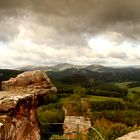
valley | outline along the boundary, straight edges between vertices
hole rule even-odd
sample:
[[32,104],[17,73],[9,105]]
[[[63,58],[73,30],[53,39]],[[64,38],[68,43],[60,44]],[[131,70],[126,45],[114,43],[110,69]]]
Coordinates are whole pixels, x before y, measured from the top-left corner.
[[[121,68],[117,69],[111,68],[105,68],[105,71],[100,65],[101,70],[97,69],[97,65],[94,70],[82,68],[71,68],[69,67],[64,70],[52,71],[46,71],[52,81],[58,89],[58,94],[53,96],[53,95],[47,97],[42,106],[38,107],[37,111],[38,113],[39,121],[41,125],[42,133],[42,139],[49,139],[58,135],[56,132],[57,127],[61,136],[63,133],[63,125],[53,125],[50,123],[64,123],[65,114],[63,109],[64,105],[68,110],[68,115],[77,116],[85,116],[89,117],[91,121],[91,125],[98,130],[105,140],[113,140],[127,133],[140,129],[140,76],[140,69],[136,68]],[[0,80],[3,81],[15,76],[23,72],[18,70],[0,70]],[[88,134],[98,140],[99,138],[94,132],[90,131]]]

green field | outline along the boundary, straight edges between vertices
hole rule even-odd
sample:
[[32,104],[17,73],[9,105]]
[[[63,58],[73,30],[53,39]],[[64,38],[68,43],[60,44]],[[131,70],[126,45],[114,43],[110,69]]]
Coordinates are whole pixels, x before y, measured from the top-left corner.
[[88,101],[103,101],[110,100],[119,101],[123,101],[123,99],[121,98],[109,97],[101,96],[97,96],[89,95],[86,97],[90,100]]
[[[105,101],[110,100],[119,101],[123,101],[123,99],[121,98],[110,97],[100,96],[88,95],[87,94],[86,99],[87,97],[90,102],[93,101]],[[69,101],[69,97],[64,97],[66,98],[60,98],[58,101],[58,103],[63,104],[67,103]]]
[[128,88],[128,98],[133,99],[135,97],[135,93],[133,92],[140,92],[140,87],[135,87],[133,88]]
[[140,92],[140,87],[133,87],[135,88],[130,88],[128,89],[129,93],[132,93],[133,91],[138,92]]
[[64,97],[66,98],[59,98],[59,100],[57,102],[61,104],[64,104],[68,102],[69,101],[69,97]]
[[[133,92],[140,92],[140,87],[136,87],[132,88],[128,88],[128,96],[127,94],[128,98],[133,99],[135,97],[135,93]],[[133,82],[118,82],[113,84],[122,88],[127,88],[127,84],[128,84]]]
[[131,82],[115,82],[114,85],[119,87],[122,88],[127,88],[127,84],[133,83]]
[[129,99],[133,99],[135,96],[135,94],[131,92],[128,92],[127,96]]

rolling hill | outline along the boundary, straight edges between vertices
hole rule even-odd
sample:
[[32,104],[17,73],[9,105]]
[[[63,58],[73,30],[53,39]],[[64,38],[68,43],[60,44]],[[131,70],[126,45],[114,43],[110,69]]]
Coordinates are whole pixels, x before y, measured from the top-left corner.
[[52,80],[57,81],[64,83],[70,84],[75,83],[83,83],[85,84],[92,81],[97,80],[105,82],[132,81],[140,81],[140,68],[128,67],[122,67],[118,68],[112,67],[108,67],[100,65],[90,65],[86,66],[76,65],[66,63],[62,63],[54,66],[41,66],[37,67],[33,66],[29,66],[20,68],[20,71],[14,70],[0,70],[0,81],[5,80],[10,77],[14,76],[18,73],[29,70],[36,70],[38,69],[46,71],[49,76]]

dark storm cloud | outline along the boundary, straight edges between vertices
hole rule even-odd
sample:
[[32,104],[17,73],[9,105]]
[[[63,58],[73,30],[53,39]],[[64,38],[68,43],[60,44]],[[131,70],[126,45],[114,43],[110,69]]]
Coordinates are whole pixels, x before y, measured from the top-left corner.
[[26,5],[30,3],[30,0],[0,0],[0,8],[4,9],[9,10],[17,8],[23,8],[23,6],[28,6]]
[[30,1],[31,6],[33,11],[35,12],[38,17],[39,21],[39,24],[48,24],[52,25],[56,28],[61,32],[65,34],[73,32],[77,33],[77,34],[82,32],[85,33],[90,33],[93,35],[97,35],[95,34],[100,33],[108,31],[114,31],[120,33],[125,37],[131,38],[135,40],[135,39],[139,39],[139,33],[140,29],[139,25],[140,21],[140,2],[139,0],[135,0],[131,1],[127,0],[121,1],[123,0],[87,0],[85,3],[85,0],[58,0],[60,1],[52,0],[46,0],[40,1],[41,0],[36,0],[34,1]]
[[[67,28],[65,30],[71,31],[80,31],[87,32],[93,31],[93,32],[97,31],[99,32],[107,29],[111,27],[111,25],[116,25],[116,26],[120,23],[130,22],[129,26],[134,25],[140,22],[140,1],[138,0],[85,0],[34,0],[21,0],[23,1],[15,0],[0,0],[0,9],[3,9],[7,11],[12,11],[16,13],[16,9],[26,8],[29,10],[34,11],[36,15],[40,16],[40,24],[44,23],[45,24],[49,22],[49,23],[54,25],[55,26],[59,25],[60,29],[64,30],[62,27],[62,26]],[[54,19],[48,19],[48,17],[54,15]],[[120,29],[122,28],[122,24],[120,24]],[[120,32],[122,31],[117,28],[119,33]],[[58,20],[58,23],[54,22]],[[67,23],[67,18],[68,20],[69,23]]]
[[[3,63],[6,57],[9,56],[9,61],[11,58],[11,64],[14,64],[16,60],[25,60],[34,64],[36,63],[31,59],[25,59],[32,55],[36,62],[46,63],[45,62],[51,63],[55,63],[61,61],[68,60],[67,62],[75,61],[80,62],[90,63],[91,62],[104,63],[103,60],[107,63],[114,63],[108,58],[111,58],[118,62],[118,59],[123,60],[127,60],[131,59],[130,55],[139,58],[139,53],[135,54],[136,51],[133,49],[137,45],[131,46],[129,50],[126,49],[121,46],[117,51],[113,47],[110,53],[106,53],[106,59],[104,60],[102,53],[98,54],[99,53],[92,52],[92,48],[89,47],[88,41],[92,38],[102,35],[106,35],[110,41],[115,42],[115,45],[120,45],[126,41],[132,42],[135,44],[139,44],[140,40],[140,0],[0,0],[0,41],[5,43],[7,45],[7,49],[5,55],[3,52]],[[54,58],[49,59],[52,53]],[[18,53],[23,51],[22,56]],[[48,59],[42,62],[40,62],[44,59],[44,58]],[[44,50],[40,47],[45,46]],[[59,56],[60,60],[57,59]]]
[[[87,0],[85,3],[85,0],[58,0],[60,1],[53,0],[49,0],[45,1],[35,0],[35,1],[32,7],[35,11],[45,15],[47,20],[47,15],[45,14],[51,14],[55,15],[60,16],[63,18],[68,18],[69,23],[63,21],[63,19],[58,19],[58,23],[59,25],[59,20],[61,20],[67,29],[71,31],[78,31],[76,30],[89,32],[92,31],[102,31],[111,27],[112,26],[116,25],[117,27],[119,24],[121,29],[121,23],[129,22],[128,26],[131,24],[135,24],[139,22],[140,18],[140,8],[139,10],[140,5],[140,1],[138,0],[122,0]],[[50,21],[53,25],[54,22],[56,24],[52,19],[52,22]]]

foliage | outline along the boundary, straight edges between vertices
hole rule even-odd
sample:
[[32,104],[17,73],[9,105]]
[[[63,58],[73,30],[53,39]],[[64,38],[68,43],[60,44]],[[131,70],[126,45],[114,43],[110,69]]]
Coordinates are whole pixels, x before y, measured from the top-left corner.
[[136,93],[138,95],[140,92],[140,87],[134,87],[132,88],[128,88],[128,95],[131,96],[129,97],[133,99],[133,96],[134,98]]
[[63,126],[58,124],[50,124],[53,123],[63,123],[64,119],[64,112],[61,110],[53,108],[54,106],[50,109],[48,109],[48,105],[44,105],[46,106],[42,106],[38,108],[37,112],[40,124],[41,124],[42,136],[42,137],[47,138],[51,137],[52,134],[56,134],[54,133],[57,132],[63,133]]
[[[139,128],[140,124],[140,86],[139,88],[140,82],[140,70],[133,70],[133,72],[125,70],[119,70],[111,72],[107,72],[103,73],[93,72],[86,70],[70,69],[72,70],[68,70],[59,72],[48,72],[49,76],[57,88],[58,90],[58,94],[48,94],[42,101],[43,106],[42,106],[37,109],[39,121],[41,125],[42,130],[42,134],[45,138],[47,134],[49,138],[51,136],[50,132],[55,134],[55,130],[56,131],[60,130],[63,134],[63,130],[62,126],[56,126],[49,124],[45,124],[54,122],[59,123],[64,121],[64,112],[61,110],[64,104],[68,111],[68,115],[82,115],[87,116],[89,113],[93,125],[104,137],[107,140],[112,140],[124,134],[135,130]],[[0,70],[0,82],[11,78],[16,76],[21,73],[21,71],[9,70]],[[122,86],[115,86],[109,82],[121,82]],[[90,135],[95,135],[92,131]],[[139,81],[137,82],[130,82],[132,81]],[[88,112],[90,107],[90,113]]]
[[65,107],[67,111],[67,115],[72,116],[78,116],[82,115],[82,109],[81,98],[79,94],[73,94],[69,99],[67,103],[63,105],[65,106],[63,107]]
[[80,86],[79,86],[75,88],[74,91],[75,94],[79,94],[81,98],[82,97],[85,97],[86,96],[85,92],[86,94],[86,89]]
[[[130,127],[129,128],[126,124],[120,123],[115,122],[115,123],[106,119],[102,118],[99,119],[97,119],[93,121],[93,127],[96,128],[103,137],[106,140],[113,140],[117,138],[122,136],[123,135],[132,131],[134,131],[140,128],[136,126]],[[92,130],[90,130],[89,133],[90,136],[94,137],[95,140],[99,140],[99,138],[96,133]]]
[[128,83],[127,86],[128,88],[139,87],[140,87],[140,82],[130,82],[132,83]]
[[50,104],[48,103],[55,103],[58,99],[57,93],[50,93],[52,92],[49,93],[45,96],[42,98],[41,96],[40,101],[38,105],[38,106]]
[[81,98],[81,97],[76,91],[76,93],[72,95],[68,98],[67,102],[64,103],[64,106],[67,111],[67,115],[72,116],[82,116],[82,114],[85,118],[88,117],[88,116],[90,105],[88,98]]
[[86,76],[78,74],[73,74],[75,75],[68,76],[64,78],[61,79],[61,82],[67,84],[74,84],[82,86],[86,86],[84,85],[89,84],[89,80]]
[[[140,81],[140,71],[139,69],[127,68],[119,68],[121,69],[116,68],[118,69],[113,69],[110,71],[103,71],[102,73],[97,71],[92,71],[85,69],[69,69],[62,71],[58,72],[56,71],[52,71],[48,72],[49,77],[54,80],[57,81],[65,83],[72,83],[73,85],[73,82],[69,82],[68,79],[68,78],[72,81],[74,81],[76,85],[77,84],[82,83],[82,81],[87,81],[86,79],[91,80],[97,80],[107,82],[118,82],[123,81],[121,82],[128,81]],[[78,82],[75,82],[77,80],[74,80],[78,78],[71,78],[72,77],[76,77],[76,75],[80,75],[80,79],[79,77],[78,80]],[[88,84],[88,82],[87,83],[85,82],[84,85]],[[84,78],[81,77],[83,76]],[[82,80],[83,79],[85,80]]]
[[128,92],[127,89],[122,89],[117,87],[111,86],[106,85],[106,86],[95,88],[97,89],[88,89],[86,90],[86,94],[95,95],[100,96],[115,97],[122,97],[126,96]]
[[139,111],[131,110],[122,110],[124,111],[120,110],[115,110],[117,111],[111,110],[106,110],[101,112],[99,111],[95,111],[91,113],[90,114],[91,121],[92,120],[98,119],[102,118],[102,117],[115,123],[116,122],[118,122],[126,124],[128,126],[132,126],[136,125],[140,126],[140,119],[139,115],[140,117],[140,113]]
[[89,101],[93,102],[91,101],[108,101],[109,100],[114,101],[118,101],[123,102],[123,99],[121,98],[112,97],[100,96],[91,95],[90,95],[85,96],[89,99]]
[[44,97],[44,104],[53,103],[57,101],[57,94],[55,93],[51,94],[53,93],[49,94],[48,92],[48,95]]
[[89,113],[90,105],[88,98],[84,98],[82,105],[82,110],[84,118],[85,118],[89,117]]
[[106,101],[94,101],[90,102],[91,110],[92,111],[96,111],[111,110],[123,110],[124,108],[124,104],[119,101],[113,101],[110,100]]

